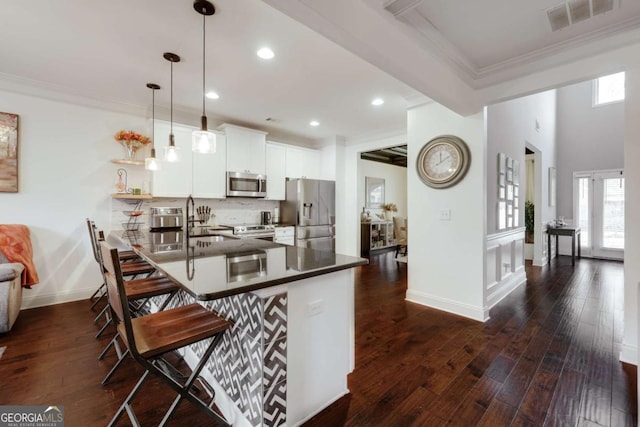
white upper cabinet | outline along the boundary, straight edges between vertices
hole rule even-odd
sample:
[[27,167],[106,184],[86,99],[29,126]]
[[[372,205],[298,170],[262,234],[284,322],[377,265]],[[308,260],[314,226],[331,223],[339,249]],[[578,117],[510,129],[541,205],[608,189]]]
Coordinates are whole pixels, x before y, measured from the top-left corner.
[[259,174],[266,174],[266,132],[241,127],[227,124],[224,124],[217,128],[225,133],[227,144],[227,171],[234,172],[247,172]]
[[286,178],[301,178],[320,179],[320,172],[321,154],[316,150],[291,146],[286,146]]
[[191,139],[192,127],[174,124],[173,128],[175,139],[175,145],[181,149],[181,161],[172,163],[163,160],[164,148],[169,144],[170,122],[155,121],[155,139],[154,143],[158,157],[162,159],[160,170],[153,172],[153,182],[152,195],[158,197],[185,197],[192,193],[192,174],[193,164],[192,160]]
[[211,154],[193,153],[193,196],[200,198],[212,198],[221,199],[226,197],[226,140],[225,135],[216,131],[216,152]]
[[[188,126],[173,124],[175,145],[181,149],[181,158],[179,162],[172,163],[162,160],[161,169],[153,173],[153,186],[152,193],[154,197],[186,197],[191,194],[195,197],[204,198],[225,198],[226,188],[226,148],[225,135],[216,131],[216,153],[210,154],[193,153],[191,146],[191,134],[196,128]],[[158,157],[163,158],[164,148],[168,144],[170,128],[170,123],[156,120],[155,131],[156,138],[155,145]]]
[[266,164],[267,186],[267,194],[266,199],[275,200],[285,200],[286,196],[286,178],[285,174],[286,164],[286,150],[285,146],[268,142],[266,144]]

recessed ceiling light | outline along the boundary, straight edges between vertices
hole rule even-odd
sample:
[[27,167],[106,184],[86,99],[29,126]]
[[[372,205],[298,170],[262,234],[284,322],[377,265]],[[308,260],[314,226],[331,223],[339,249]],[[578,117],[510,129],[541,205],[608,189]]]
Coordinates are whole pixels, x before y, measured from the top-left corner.
[[383,104],[384,104],[384,100],[381,98],[376,98],[372,100],[371,104],[375,106],[379,106]]
[[272,59],[275,55],[273,51],[269,48],[267,47],[263,47],[257,51],[257,54],[260,58],[265,59]]
[[319,126],[320,123],[318,121],[314,120],[313,120],[308,124],[311,126],[315,127]]
[[219,99],[219,97],[218,93],[214,92],[215,91],[211,91],[206,93],[206,97],[210,99]]

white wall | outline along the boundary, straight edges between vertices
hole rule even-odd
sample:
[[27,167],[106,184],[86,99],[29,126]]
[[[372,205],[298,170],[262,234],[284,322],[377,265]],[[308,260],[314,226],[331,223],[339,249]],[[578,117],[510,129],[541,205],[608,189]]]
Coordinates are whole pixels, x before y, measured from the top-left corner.
[[[362,208],[365,207],[366,197],[365,177],[381,178],[385,179],[385,203],[395,203],[398,209],[392,216],[407,217],[407,168],[382,163],[368,160],[358,159],[358,200],[359,212],[362,212]],[[365,208],[365,211],[369,211],[374,219],[376,214],[382,213],[382,209]]]
[[580,171],[618,169],[622,168],[624,163],[624,102],[592,107],[593,80],[583,82],[558,89],[557,106],[558,125],[557,130],[558,147],[557,192],[558,199],[557,208],[557,214],[566,218],[573,218],[573,172]]
[[[0,92],[0,111],[19,114],[19,193],[0,193],[0,223],[21,223],[30,227],[34,253],[34,259],[41,283],[24,292],[24,306],[42,305],[88,297],[101,282],[98,267],[93,258],[85,219],[90,216],[100,226],[107,229],[112,211],[110,193],[114,192],[117,166],[109,162],[111,158],[122,158],[123,148],[114,141],[113,134],[121,129],[132,129],[147,134],[145,118],[8,92]],[[129,177],[130,183],[145,180],[143,174]]]
[[[426,142],[439,135],[452,134],[461,137],[469,147],[472,158],[470,168],[465,178],[455,186],[447,189],[433,189],[423,184],[414,168],[407,168],[408,203],[409,251],[407,300],[419,303],[479,320],[487,319],[489,311],[485,311],[483,294],[486,210],[486,160],[484,114],[479,114],[469,117],[462,117],[438,104],[431,104],[410,109],[408,113],[408,163],[414,165],[419,152]],[[451,209],[451,221],[439,221],[440,209]]]
[[542,226],[556,217],[555,207],[548,205],[548,168],[556,165],[556,91],[552,90],[500,103],[487,107],[487,231],[489,235],[497,232],[497,156],[500,151],[520,162],[520,195],[518,205],[520,218],[518,223],[524,226],[525,176],[525,143],[533,146],[541,152],[542,163],[539,167],[539,175],[535,186],[541,190],[535,203],[535,215],[536,227],[535,232],[534,265],[543,265],[545,258],[546,242]]

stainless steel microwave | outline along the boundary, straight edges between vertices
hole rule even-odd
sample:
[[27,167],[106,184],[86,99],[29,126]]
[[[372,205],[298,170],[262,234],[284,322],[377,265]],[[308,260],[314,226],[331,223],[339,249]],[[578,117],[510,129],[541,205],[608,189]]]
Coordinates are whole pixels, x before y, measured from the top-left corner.
[[227,172],[227,184],[226,195],[230,197],[251,197],[255,198],[266,197],[267,193],[267,175],[239,172]]

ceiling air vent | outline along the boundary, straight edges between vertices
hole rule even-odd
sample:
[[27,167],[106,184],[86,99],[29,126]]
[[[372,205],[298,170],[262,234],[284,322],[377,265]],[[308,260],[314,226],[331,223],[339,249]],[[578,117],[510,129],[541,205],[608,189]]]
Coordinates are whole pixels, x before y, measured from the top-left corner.
[[615,1],[617,6],[620,0],[569,0],[551,8],[546,11],[552,31],[556,31],[589,19],[597,15],[613,10]]
[[423,0],[388,0],[384,5],[385,10],[386,10],[392,14],[396,17],[414,8],[422,3]]
[[569,16],[566,5],[564,3],[560,5],[547,10],[547,13],[549,21],[550,22],[552,31],[556,31],[569,26],[570,25]]
[[592,4],[593,16],[612,10],[614,5],[613,6],[614,1],[612,0],[592,0]]

